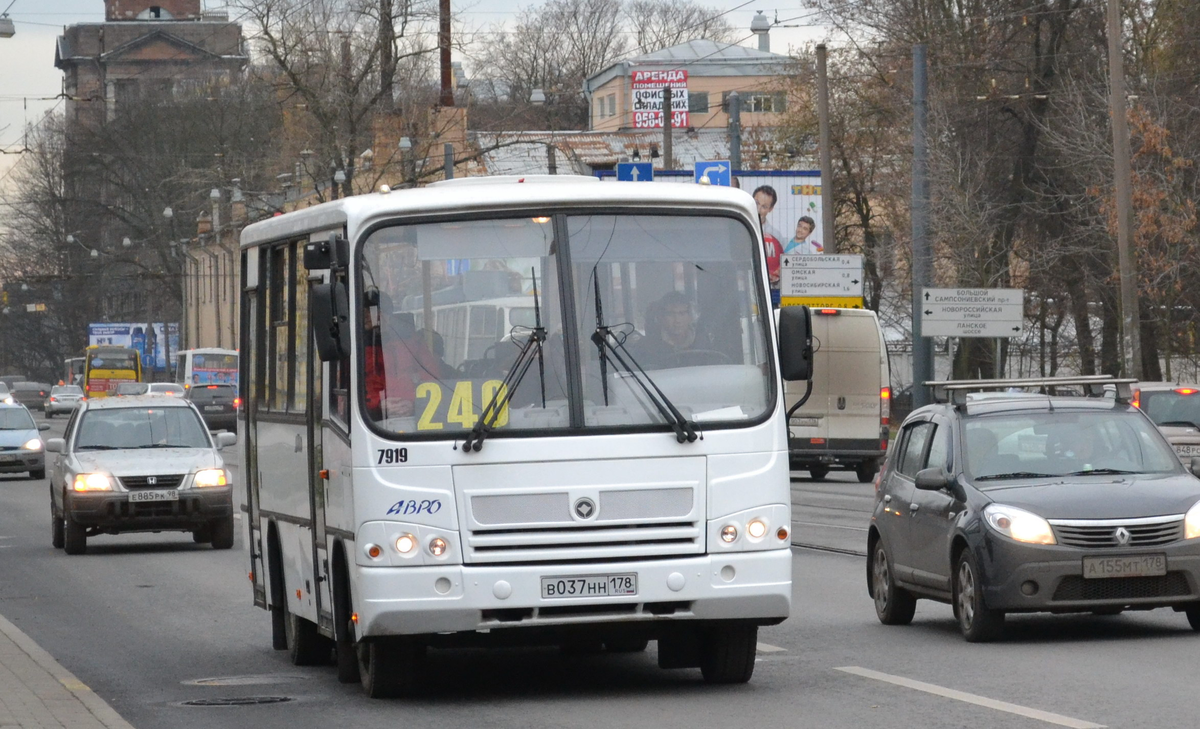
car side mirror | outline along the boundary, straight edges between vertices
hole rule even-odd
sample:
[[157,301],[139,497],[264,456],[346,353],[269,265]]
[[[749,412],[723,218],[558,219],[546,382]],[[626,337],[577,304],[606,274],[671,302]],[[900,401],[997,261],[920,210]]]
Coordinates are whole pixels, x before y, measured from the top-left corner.
[[1192,457],[1187,465],[1187,468],[1193,475],[1200,476],[1200,457]]
[[936,467],[923,469],[916,474],[915,484],[916,488],[922,490],[936,491],[949,487],[951,481],[949,477],[942,468]]
[[783,379],[789,381],[807,381],[812,379],[812,361],[813,357],[810,310],[805,306],[790,306],[779,309],[779,323],[778,327],[781,370]]
[[43,423],[38,425],[38,431],[46,431],[50,429],[50,425],[48,424]]
[[216,441],[218,450],[237,443],[237,437],[236,433],[225,432],[217,433]]
[[65,440],[62,438],[52,438],[45,441],[45,449],[47,452],[60,453],[65,450]]

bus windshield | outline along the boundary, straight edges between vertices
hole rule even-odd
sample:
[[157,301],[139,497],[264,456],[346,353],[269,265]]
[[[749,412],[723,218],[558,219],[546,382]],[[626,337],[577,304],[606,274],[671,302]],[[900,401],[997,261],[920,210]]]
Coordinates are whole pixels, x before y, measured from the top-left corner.
[[730,427],[764,418],[773,403],[765,300],[760,300],[754,232],[736,218],[713,215],[679,214],[608,214],[543,216],[391,226],[373,231],[362,248],[361,365],[366,417],[387,433],[444,436],[474,428],[490,401],[497,412],[489,424],[498,433],[550,429],[665,430],[686,422],[698,427]]

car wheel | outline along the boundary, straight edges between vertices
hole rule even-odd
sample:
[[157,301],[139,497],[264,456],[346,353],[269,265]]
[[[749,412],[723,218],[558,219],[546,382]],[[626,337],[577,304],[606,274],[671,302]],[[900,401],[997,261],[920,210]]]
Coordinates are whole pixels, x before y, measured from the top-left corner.
[[405,638],[364,640],[357,645],[357,652],[359,665],[360,681],[365,693],[371,698],[390,698],[412,695],[416,691],[425,653],[425,646]]
[[54,415],[54,413],[49,410],[45,410],[45,415],[47,419],[52,419]]
[[86,530],[84,525],[80,524],[67,515],[65,519],[64,532],[64,551],[70,555],[80,555],[86,553]]
[[855,470],[857,478],[860,483],[869,483],[874,479],[878,471],[878,466],[876,462],[873,461],[865,463],[859,464]]
[[872,593],[878,619],[885,625],[909,625],[913,619],[917,601],[908,591],[896,585],[890,559],[881,540],[877,540],[871,556]]
[[31,480],[41,480],[45,478],[46,473],[44,467],[43,469],[33,470],[29,472]]
[[808,470],[812,480],[817,481],[821,481],[825,479],[829,472],[828,467],[810,467]]
[[649,640],[645,638],[629,637],[623,637],[604,641],[605,651],[613,653],[637,653],[645,651],[648,648]]
[[1200,632],[1200,605],[1195,605],[1186,609],[1186,614],[1189,624],[1194,631]]
[[234,543],[234,525],[232,515],[212,520],[209,524],[208,529],[210,536],[213,549],[224,550],[232,548]]
[[51,508],[52,516],[52,544],[54,548],[60,549],[64,547],[65,537],[65,525],[62,517],[56,511],[52,500]]
[[210,543],[212,540],[212,534],[210,526],[206,525],[192,530],[192,538],[195,543],[200,544]]
[[713,630],[702,638],[700,659],[703,678],[707,683],[720,684],[747,683],[751,678],[754,670],[757,646],[757,625],[732,625]]
[[1002,633],[1005,615],[1003,611],[987,608],[984,601],[982,580],[975,558],[970,550],[964,550],[959,556],[955,569],[953,589],[953,597],[960,629],[967,642],[988,642],[996,639]]

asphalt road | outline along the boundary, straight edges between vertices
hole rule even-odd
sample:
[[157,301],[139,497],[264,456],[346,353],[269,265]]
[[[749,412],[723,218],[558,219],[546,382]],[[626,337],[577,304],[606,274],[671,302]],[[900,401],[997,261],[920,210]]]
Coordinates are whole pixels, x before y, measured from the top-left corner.
[[[336,681],[332,667],[295,668],[284,653],[271,650],[268,616],[252,606],[243,545],[222,553],[194,543],[186,533],[104,536],[89,540],[89,553],[73,558],[51,547],[47,483],[0,476],[0,611],[140,729],[307,727],[667,727],[742,726],[856,728],[867,726],[922,727],[1194,727],[1195,658],[1200,642],[1183,617],[1165,610],[1112,617],[1020,616],[1010,619],[1007,640],[986,646],[962,642],[948,606],[922,602],[912,627],[880,626],[865,591],[863,558],[836,552],[795,548],[793,618],[760,632],[760,655],[754,679],[748,686],[708,687],[695,670],[659,671],[653,649],[636,655],[562,655],[557,650],[432,651],[429,693],[414,701],[372,701]],[[870,494],[870,484],[795,481],[797,539],[833,549],[861,549],[861,517],[852,513]],[[288,697],[287,703],[230,707],[195,707],[181,702],[263,696]],[[57,419],[47,438],[62,431]]]

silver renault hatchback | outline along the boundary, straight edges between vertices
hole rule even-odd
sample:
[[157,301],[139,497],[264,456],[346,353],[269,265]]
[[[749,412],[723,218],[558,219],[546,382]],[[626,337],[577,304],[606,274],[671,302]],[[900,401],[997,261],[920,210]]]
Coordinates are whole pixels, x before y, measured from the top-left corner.
[[68,422],[63,439],[48,439],[45,450],[52,455],[51,494],[53,544],[71,554],[83,554],[88,537],[101,534],[173,530],[190,531],[197,543],[210,542],[215,549],[231,549],[234,539],[232,492],[229,474],[219,451],[237,440],[235,434],[210,435],[194,405],[181,398],[168,396],[136,396],[83,401]]

